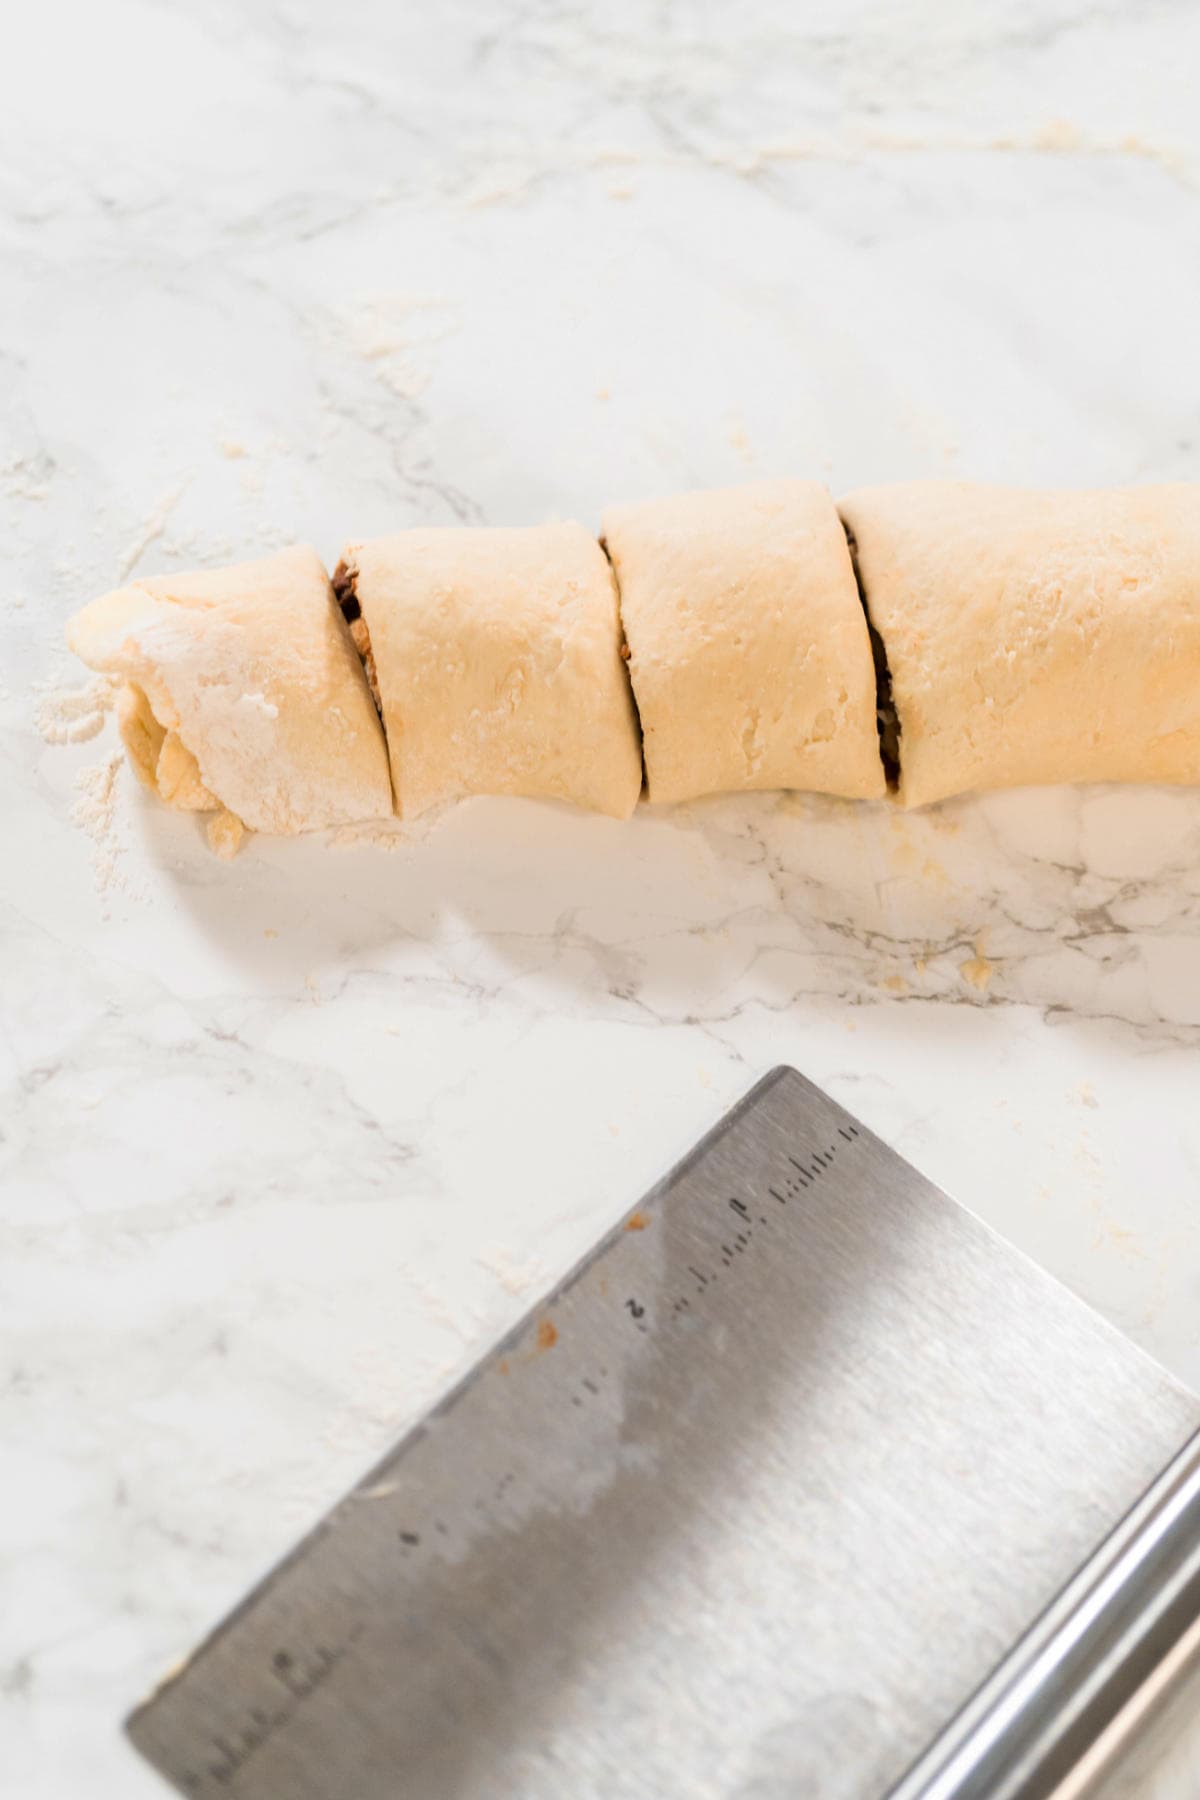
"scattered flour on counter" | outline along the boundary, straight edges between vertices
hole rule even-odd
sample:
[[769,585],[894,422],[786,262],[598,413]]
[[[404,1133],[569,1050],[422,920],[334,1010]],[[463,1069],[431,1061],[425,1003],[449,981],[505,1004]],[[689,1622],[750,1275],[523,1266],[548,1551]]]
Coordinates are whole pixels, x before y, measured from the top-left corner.
[[452,1305],[445,1292],[439,1288],[427,1277],[406,1269],[402,1273],[406,1283],[420,1302],[429,1321],[451,1331],[465,1346],[476,1346],[486,1322],[478,1307],[460,1302],[458,1306]]
[[402,820],[395,817],[360,821],[331,829],[325,840],[326,849],[346,849],[369,848],[397,851],[427,842],[439,829],[447,814],[455,809],[455,801],[448,801],[431,808],[416,819]]
[[[232,538],[216,535],[210,532],[178,529],[172,533],[172,552],[197,564],[210,565],[235,562],[242,550]],[[289,534],[264,526],[255,533],[259,554],[265,555],[273,548],[285,548],[292,540]]]
[[49,498],[50,486],[56,466],[52,458],[43,450],[33,453],[14,457],[0,465],[0,482],[11,497],[29,501],[41,502]]
[[112,677],[100,676],[79,688],[52,689],[44,695],[38,707],[36,718],[39,732],[47,744],[58,745],[87,742],[99,735],[114,704],[119,683]]
[[326,840],[326,848],[337,849],[377,848],[388,851],[403,849],[410,840],[399,820],[373,820],[334,828]]
[[147,549],[164,535],[171,514],[182,498],[188,484],[184,482],[167,494],[144,523],[137,537],[132,540],[118,564],[119,580],[124,581],[129,577]]
[[360,303],[349,316],[351,342],[359,355],[371,365],[378,380],[397,398],[409,401],[417,399],[427,387],[434,369],[436,349],[453,331],[454,321],[449,301],[439,295],[391,293]]
[[72,810],[72,820],[85,831],[94,844],[93,870],[97,892],[106,893],[119,880],[118,864],[125,847],[119,838],[116,818],[117,776],[124,759],[120,749],[115,749],[105,762],[81,769],[74,780],[78,798]]
[[473,210],[479,210],[513,201],[525,200],[538,178],[539,173],[534,167],[500,176],[487,176],[480,179],[460,193],[459,198],[462,205]]
[[548,1284],[550,1272],[540,1257],[533,1256],[522,1262],[515,1261],[508,1249],[498,1248],[475,1257],[477,1264],[494,1277],[505,1291],[520,1297],[532,1288],[542,1289]]
[[[1101,1188],[1104,1169],[1103,1161],[1096,1151],[1086,1130],[1080,1132],[1074,1153],[1074,1161],[1089,1176],[1093,1189]],[[1092,1203],[1093,1209],[1098,1208],[1099,1198],[1093,1197]]]

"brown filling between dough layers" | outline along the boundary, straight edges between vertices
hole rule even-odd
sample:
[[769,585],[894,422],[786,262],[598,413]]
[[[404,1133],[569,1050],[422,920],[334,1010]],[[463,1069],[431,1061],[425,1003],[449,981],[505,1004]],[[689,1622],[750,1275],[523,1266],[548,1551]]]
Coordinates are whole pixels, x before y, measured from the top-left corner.
[[[900,767],[900,726],[893,695],[891,677],[884,643],[872,620],[858,562],[856,540],[849,526],[842,520],[858,593],[868,630],[874,666],[876,690],[876,716],[880,753],[889,790],[895,792],[898,786]],[[358,568],[344,559],[338,563],[332,577],[333,591],[361,662],[378,715],[383,722],[383,707],[369,631],[356,591]],[[622,632],[620,653],[628,671],[631,650]],[[630,694],[636,719],[639,714],[631,685]],[[607,543],[600,539],[601,548],[608,557]]]
[[369,630],[362,613],[356,590],[358,571],[354,564],[341,560],[334,572],[332,582],[334,593],[361,662],[378,715],[383,721],[383,710],[375,662],[372,650]]
[[874,666],[876,690],[876,718],[881,758],[889,791],[894,792],[898,789],[900,770],[900,724],[894,700],[891,675],[883,640],[872,619],[858,561],[856,539],[849,525],[842,521],[859,597],[868,630]]
[[617,601],[617,619],[620,638],[619,652],[625,671],[627,693],[637,734],[642,766],[641,798],[646,797],[648,785],[645,756],[645,735],[635,690],[633,686],[631,668],[632,652],[625,631],[621,610],[621,593],[620,580],[605,537],[599,536],[598,543],[608,565]]

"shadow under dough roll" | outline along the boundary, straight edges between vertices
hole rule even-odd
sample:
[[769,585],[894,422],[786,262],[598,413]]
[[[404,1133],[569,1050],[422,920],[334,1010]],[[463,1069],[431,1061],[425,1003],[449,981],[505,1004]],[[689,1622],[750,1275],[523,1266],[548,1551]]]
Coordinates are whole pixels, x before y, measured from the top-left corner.
[[300,545],[265,558],[224,569],[141,580],[102,596],[76,614],[68,626],[69,647],[93,669],[125,677],[118,713],[123,738],[138,775],[172,807],[197,811],[225,809],[209,832],[216,850],[232,854],[244,825],[282,835],[391,815],[391,793],[383,735],[360,663],[324,569],[314,550]]
[[673,802],[721,791],[791,787],[859,798],[884,795],[886,785],[879,747],[873,655],[845,535],[829,492],[816,482],[780,481],[612,507],[603,514],[603,537],[617,574],[631,677],[643,731],[648,797],[652,802]]
[[419,529],[348,546],[334,580],[349,616],[362,615],[353,628],[377,689],[388,739],[397,812],[407,819],[452,798],[488,794],[554,798],[624,819],[632,814],[643,784],[640,739],[620,647],[616,591],[609,565],[595,539],[579,524],[511,529]]
[[885,648],[899,728],[900,795],[912,807],[970,789],[1103,780],[1176,783],[1200,781],[1200,484],[1120,490],[1046,492],[935,481],[864,488],[839,503],[853,540],[868,612]]

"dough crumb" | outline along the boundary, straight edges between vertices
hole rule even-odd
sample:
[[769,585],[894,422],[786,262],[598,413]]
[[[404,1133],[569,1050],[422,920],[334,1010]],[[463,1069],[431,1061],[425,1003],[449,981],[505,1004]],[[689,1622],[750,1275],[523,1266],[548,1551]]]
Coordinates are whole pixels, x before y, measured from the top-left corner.
[[981,992],[986,992],[994,972],[994,966],[983,953],[983,938],[976,940],[974,957],[967,960],[959,965],[959,972],[969,984]]
[[1075,1096],[1079,1103],[1094,1110],[1098,1107],[1098,1102],[1091,1083],[1085,1080],[1078,1083],[1074,1090]]
[[37,724],[40,733],[47,744],[58,745],[87,742],[99,735],[114,704],[118,683],[113,677],[101,676],[78,689],[55,689],[45,695],[38,707]]
[[238,816],[225,809],[218,813],[207,822],[207,838],[210,849],[222,860],[232,860],[237,853],[245,835],[245,826]]

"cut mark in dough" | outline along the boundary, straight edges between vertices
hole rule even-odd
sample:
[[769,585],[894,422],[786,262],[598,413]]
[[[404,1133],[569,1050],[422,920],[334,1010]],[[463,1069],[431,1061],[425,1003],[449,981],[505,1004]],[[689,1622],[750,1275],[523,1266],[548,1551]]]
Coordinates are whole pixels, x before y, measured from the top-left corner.
[[645,801],[648,789],[648,782],[645,754],[645,733],[632,681],[631,660],[631,651],[624,627],[620,578],[604,536],[600,535],[597,541],[608,565],[617,599],[617,614],[620,633],[619,653],[625,674],[626,688],[636,731],[641,758],[642,778],[640,798]]
[[349,625],[361,618],[361,608],[357,597],[356,586],[358,569],[343,559],[338,564],[332,576],[332,586],[343,616]]
[[337,565],[332,578],[333,590],[361,663],[386,738],[387,734],[377,673],[368,627],[362,613],[356,590],[358,567],[343,560]]
[[873,621],[859,565],[856,539],[848,523],[843,517],[841,521],[844,530],[859,597],[868,631],[874,665],[876,688],[876,714],[881,759],[889,792],[895,795],[899,788],[901,749],[901,730],[893,695],[891,675],[884,642]]

